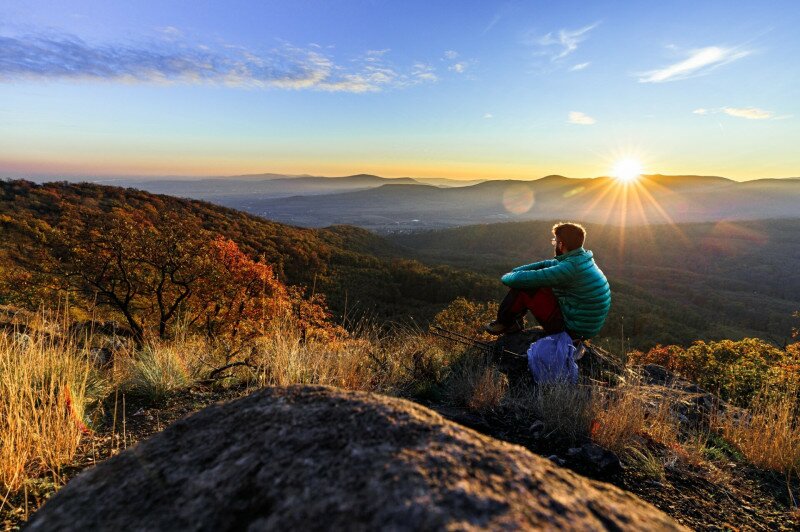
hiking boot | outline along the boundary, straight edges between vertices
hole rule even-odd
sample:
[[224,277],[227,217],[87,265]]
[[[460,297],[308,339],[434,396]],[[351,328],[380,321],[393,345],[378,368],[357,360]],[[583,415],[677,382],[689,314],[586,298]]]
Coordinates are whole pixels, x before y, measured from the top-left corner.
[[499,322],[495,320],[488,324],[484,326],[485,331],[491,334],[496,335],[501,335],[514,333],[519,332],[523,328],[518,320],[510,324],[504,324]]

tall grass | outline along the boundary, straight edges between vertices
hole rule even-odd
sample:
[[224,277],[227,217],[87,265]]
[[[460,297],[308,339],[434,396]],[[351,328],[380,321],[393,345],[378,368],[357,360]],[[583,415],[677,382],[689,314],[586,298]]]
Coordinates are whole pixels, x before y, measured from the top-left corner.
[[451,402],[457,405],[466,407],[473,412],[482,413],[487,413],[498,408],[504,399],[508,390],[508,379],[492,364],[490,359],[482,353],[469,353],[464,355],[448,377],[446,384],[447,394]]
[[[92,405],[115,391],[155,405],[193,385],[258,387],[298,384],[323,384],[349,389],[369,390],[458,405],[480,414],[496,413],[527,427],[536,421],[544,423],[544,436],[562,443],[578,443],[590,438],[656,478],[663,472],[662,456],[653,453],[652,442],[674,450],[684,444],[675,414],[678,396],[665,389],[656,394],[631,371],[614,386],[582,385],[533,386],[528,378],[511,384],[489,357],[468,348],[448,345],[417,330],[404,329],[388,331],[364,325],[352,333],[327,336],[304,335],[291,319],[270,324],[261,335],[235,347],[203,337],[180,334],[168,341],[153,341],[140,349],[124,348],[116,350],[112,367],[95,369],[84,346],[92,344],[92,339],[70,337],[64,324],[41,321],[27,325],[30,336],[0,329],[0,485],[5,493],[19,490],[28,478],[52,475],[58,485],[60,469],[74,458]],[[717,423],[719,432],[757,466],[800,475],[800,432],[798,394],[796,388],[793,392],[763,394],[744,417],[722,416]]]
[[146,344],[140,351],[119,357],[114,378],[115,383],[120,383],[122,391],[136,399],[154,405],[163,404],[169,395],[190,385],[198,372],[198,361],[195,357],[197,352],[193,348],[205,348],[204,343],[188,342],[184,338],[170,343],[159,341]]
[[665,389],[657,393],[642,385],[641,375],[629,369],[627,377],[620,385],[614,388],[595,388],[592,408],[594,416],[591,428],[591,438],[600,445],[615,452],[628,464],[650,477],[658,479],[662,477],[664,464],[659,457],[650,450],[651,442],[669,448],[671,452],[680,451],[681,456],[686,454],[679,441],[680,424],[675,412],[679,396],[674,390]]
[[71,338],[61,339],[37,331],[22,335],[8,331],[0,334],[0,484],[7,492],[19,489],[28,477],[50,474],[58,478],[61,466],[73,458],[80,441],[81,435],[85,430],[84,416],[87,405],[91,398],[87,396],[87,384],[91,381],[92,368],[79,347]]
[[544,423],[544,435],[570,444],[575,443],[585,438],[589,434],[593,413],[593,392],[590,387],[574,386],[568,383],[557,382],[536,386],[527,398],[531,403],[536,417]]
[[800,476],[800,401],[797,386],[794,386],[776,395],[773,390],[766,390],[754,399],[749,410],[739,414],[727,413],[719,418],[718,426],[726,440],[735,445],[750,462],[762,468]]

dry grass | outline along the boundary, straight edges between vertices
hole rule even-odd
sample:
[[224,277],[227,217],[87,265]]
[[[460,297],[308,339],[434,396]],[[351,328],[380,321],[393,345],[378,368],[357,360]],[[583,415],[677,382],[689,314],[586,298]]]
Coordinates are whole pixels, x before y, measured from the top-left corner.
[[679,423],[674,413],[674,406],[677,396],[666,389],[664,394],[654,395],[646,393],[637,374],[631,373],[626,381],[615,389],[597,389],[593,408],[595,416],[591,435],[598,444],[621,455],[631,454],[631,449],[638,449],[638,454],[635,458],[647,457],[646,450],[643,446],[643,439],[648,439],[672,448],[678,447]]
[[[443,343],[417,330],[382,331],[365,326],[345,337],[305,337],[291,320],[272,324],[261,336],[235,348],[197,336],[180,335],[169,341],[156,341],[139,350],[124,348],[116,350],[112,367],[99,370],[92,366],[83,345],[93,345],[92,339],[70,339],[65,324],[36,318],[39,323],[29,323],[30,337],[0,330],[0,488],[0,498],[23,487],[27,479],[49,475],[60,485],[59,470],[73,459],[92,405],[110,394],[127,394],[154,405],[206,378],[216,369],[238,361],[238,365],[217,374],[213,386],[261,386],[301,384],[321,384],[351,389],[368,390],[453,403],[480,414],[499,413],[518,423],[544,422],[543,436],[564,443],[584,442],[589,436],[602,446],[618,453],[625,462],[655,479],[662,478],[667,462],[702,457],[705,439],[696,444],[697,452],[692,454],[692,444],[680,432],[674,412],[679,397],[668,390],[654,394],[652,387],[642,386],[637,374],[629,374],[615,387],[558,385],[534,386],[524,379],[511,388],[507,378],[484,354]],[[793,394],[769,395],[754,404],[749,416],[737,420],[731,416],[717,420],[719,432],[752,462],[761,467],[800,474],[800,424],[797,417],[799,408],[796,389]],[[654,442],[667,452],[655,451]]]
[[544,436],[572,443],[582,440],[589,434],[593,414],[592,401],[592,391],[589,387],[576,386],[566,383],[553,383],[534,387],[527,398],[531,403],[535,417],[544,423]]
[[446,385],[447,394],[451,402],[459,406],[464,406],[473,412],[486,413],[498,408],[505,397],[508,390],[508,378],[498,370],[483,353],[468,353],[463,356],[447,380]]
[[268,334],[256,340],[251,349],[249,359],[256,367],[254,378],[259,386],[281,386],[295,384],[317,384],[337,386],[349,389],[372,389],[372,368],[369,362],[373,347],[372,343],[366,340],[351,339],[333,340],[312,339],[304,341],[296,328],[289,323],[285,323],[278,326]]
[[21,488],[27,478],[49,474],[57,479],[61,466],[73,458],[85,427],[83,418],[90,399],[87,395],[87,386],[93,378],[92,369],[81,349],[70,339],[56,341],[50,336],[37,332],[22,335],[7,331],[0,335],[0,484],[7,493]]
[[[140,352],[127,352],[122,356],[118,356],[115,365],[116,370],[112,378],[115,385],[118,385],[122,392],[150,404],[161,404],[171,394],[188,386],[197,376],[199,371],[196,344],[192,345],[185,341],[178,341],[171,343],[159,342],[146,345]],[[200,344],[201,349],[206,346]]]
[[781,394],[763,393],[756,398],[748,411],[735,415],[731,413],[721,416],[718,421],[718,428],[726,439],[739,449],[750,462],[762,468],[789,474],[800,475],[800,402],[797,389],[790,389]]

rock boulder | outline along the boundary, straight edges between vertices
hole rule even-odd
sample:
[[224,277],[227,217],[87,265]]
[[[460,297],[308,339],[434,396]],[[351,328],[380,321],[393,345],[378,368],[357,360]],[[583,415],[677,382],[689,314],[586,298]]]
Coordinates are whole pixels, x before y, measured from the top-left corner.
[[631,494],[609,485],[585,479],[519,447],[489,438],[448,421],[425,407],[400,399],[323,387],[265,388],[243,399],[210,407],[176,423],[146,441],[76,477],[37,512],[28,523],[28,530],[309,530],[526,529],[533,528],[662,530],[682,528],[665,514]]

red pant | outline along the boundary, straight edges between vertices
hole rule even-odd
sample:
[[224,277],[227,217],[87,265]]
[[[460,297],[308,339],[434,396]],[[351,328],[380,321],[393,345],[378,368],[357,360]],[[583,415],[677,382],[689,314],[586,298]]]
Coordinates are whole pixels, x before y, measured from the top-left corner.
[[565,330],[564,320],[557,299],[550,288],[541,288],[530,291],[511,289],[500,305],[498,311],[498,322],[509,325],[516,320],[523,318],[527,311],[531,312],[536,320],[543,328],[547,334],[554,334]]

